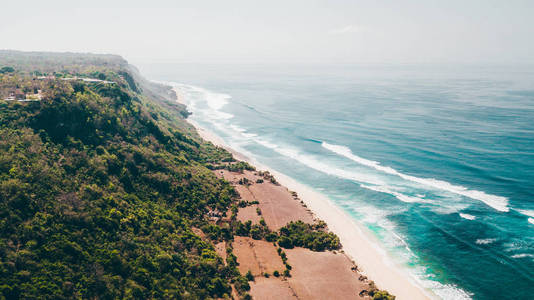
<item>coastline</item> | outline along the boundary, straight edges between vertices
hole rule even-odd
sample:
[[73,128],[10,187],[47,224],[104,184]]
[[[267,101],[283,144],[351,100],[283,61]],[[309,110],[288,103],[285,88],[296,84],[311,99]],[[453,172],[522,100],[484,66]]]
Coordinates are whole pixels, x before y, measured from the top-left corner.
[[[436,295],[417,284],[417,280],[392,261],[384,250],[379,247],[376,240],[367,229],[353,221],[348,215],[335,205],[324,195],[282,173],[272,169],[233,149],[226,144],[223,139],[188,118],[187,122],[194,126],[201,138],[225,149],[232,153],[236,159],[248,162],[260,169],[270,171],[282,185],[291,190],[296,191],[313,214],[327,223],[330,230],[336,234],[340,239],[344,253],[357,264],[359,272],[366,275],[377,284],[377,286],[388,291],[399,299],[439,299]],[[172,88],[176,94],[178,102],[187,105],[176,88]]]

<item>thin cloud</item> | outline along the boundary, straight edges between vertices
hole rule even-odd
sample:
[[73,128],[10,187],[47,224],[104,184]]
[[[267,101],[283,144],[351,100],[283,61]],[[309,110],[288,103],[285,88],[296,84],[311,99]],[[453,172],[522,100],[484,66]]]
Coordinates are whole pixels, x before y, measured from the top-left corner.
[[360,26],[356,25],[349,25],[329,31],[329,34],[345,34],[361,32],[365,29],[364,28]]

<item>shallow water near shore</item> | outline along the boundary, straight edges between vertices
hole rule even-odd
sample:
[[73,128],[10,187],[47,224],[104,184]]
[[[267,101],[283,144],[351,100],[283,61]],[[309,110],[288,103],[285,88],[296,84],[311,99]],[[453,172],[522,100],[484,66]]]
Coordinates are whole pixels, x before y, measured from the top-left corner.
[[175,83],[192,114],[191,119],[219,136],[231,147],[241,150],[259,162],[281,172],[327,196],[332,202],[374,234],[393,260],[405,266],[428,288],[443,299],[494,299],[505,298],[528,299],[534,292],[534,69],[523,66],[388,66],[381,65],[314,66],[142,65],[141,70],[151,79]]

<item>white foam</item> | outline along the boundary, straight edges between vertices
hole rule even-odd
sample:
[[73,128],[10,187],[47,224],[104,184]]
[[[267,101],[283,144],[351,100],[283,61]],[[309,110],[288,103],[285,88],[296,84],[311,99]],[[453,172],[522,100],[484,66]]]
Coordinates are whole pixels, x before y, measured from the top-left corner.
[[533,224],[534,224],[534,210],[528,209],[516,209],[516,211],[525,216],[529,217],[531,217],[526,220],[530,223]]
[[468,214],[463,213],[459,213],[460,217],[461,217],[468,220],[475,220],[476,218],[475,216]]
[[335,167],[326,163],[320,161],[309,155],[303,154],[298,151],[294,149],[283,147],[276,146],[274,149],[277,152],[287,157],[289,157],[311,168],[315,169],[324,173],[346,179],[365,183],[375,185],[382,186],[386,184],[381,180],[372,175],[348,171],[341,169]]
[[379,192],[390,194],[394,196],[401,201],[407,203],[415,203],[430,202],[426,200],[418,197],[408,196],[398,192],[392,190],[386,186],[373,186],[365,185],[361,184],[360,186],[367,189],[373,190]]
[[490,244],[495,242],[497,240],[494,238],[489,238],[485,239],[478,239],[476,240],[476,244],[483,245],[485,245]]
[[192,90],[198,93],[202,93],[202,99],[204,99],[207,103],[209,107],[215,110],[219,110],[227,104],[229,103],[229,99],[231,99],[231,96],[226,94],[221,93],[217,93],[207,90],[206,89],[194,86],[189,86]]
[[514,209],[518,212],[530,218],[527,219],[527,220],[529,223],[534,224],[534,210],[516,209]]
[[[204,115],[205,114],[207,119],[211,122],[213,123],[214,120],[228,120],[234,117],[234,115],[224,112],[210,109],[210,110],[201,111]],[[197,115],[198,113],[199,111],[197,111]]]
[[236,125],[232,124],[229,126],[234,130],[241,133],[246,132],[246,130]]
[[365,159],[353,154],[351,150],[346,146],[334,145],[322,142],[323,147],[337,154],[345,157],[353,161],[391,175],[395,175],[409,181],[414,182],[431,187],[436,189],[443,190],[481,201],[487,205],[498,211],[507,212],[509,211],[508,204],[508,199],[505,197],[488,194],[484,192],[476,190],[470,190],[462,186],[457,186],[445,181],[438,180],[431,178],[421,178],[401,173],[390,167],[383,166],[378,162]]
[[263,139],[257,138],[254,140],[259,144],[267,148],[274,149],[276,149],[278,147],[277,145]]
[[303,154],[300,151],[286,147],[282,147],[266,140],[261,138],[257,138],[253,140],[268,148],[272,149],[280,154],[293,159],[313,169],[320,171],[324,173],[342,178],[375,185],[383,185],[384,183],[378,179],[373,176],[369,176],[366,174],[362,174],[343,170],[322,162],[309,155]]
[[230,124],[232,125],[229,125],[232,130],[236,132],[241,136],[247,139],[249,139],[257,136],[257,134],[247,132],[247,130],[234,124]]
[[534,218],[534,210],[528,210],[520,209],[516,209],[516,211],[526,216]]
[[455,285],[449,284],[443,284],[437,281],[433,281],[427,280],[433,283],[429,287],[436,295],[442,299],[447,300],[467,300],[472,299],[472,294],[469,293],[459,288]]
[[357,205],[353,201],[349,201],[345,204],[353,211],[363,216],[360,220],[362,223],[369,224],[373,224],[383,228],[394,229],[395,225],[386,218],[391,213],[386,210],[379,209],[373,206],[364,204],[362,205]]
[[220,109],[227,104],[228,104],[228,99],[232,98],[228,95],[224,94],[218,94],[209,92],[206,99],[209,107],[213,109],[218,110]]
[[252,133],[248,133],[244,132],[241,134],[246,138],[252,138],[257,136],[257,134]]
[[516,251],[524,249],[526,245],[525,245],[523,241],[512,241],[514,242],[510,242],[503,245],[505,251],[508,252]]
[[[403,236],[395,232],[395,224],[388,220],[387,216],[391,213],[384,209],[377,209],[376,207],[363,204],[362,206],[352,207],[353,210],[363,214],[364,218],[359,221],[365,224],[373,224],[387,230],[379,234],[386,248],[390,250],[389,254],[394,256],[396,261],[402,265],[411,265],[419,263],[419,258],[411,249]],[[419,285],[431,291],[441,299],[450,300],[466,300],[472,298],[472,294],[468,293],[457,286],[452,284],[445,284],[441,283],[435,279],[435,275],[425,266],[420,265],[411,267],[407,270],[417,283]],[[354,202],[348,202],[348,204],[354,204]]]
[[[216,120],[227,120],[233,118],[234,115],[219,110],[229,103],[231,96],[226,94],[213,92],[196,86],[173,83],[169,83],[174,87],[180,90],[185,96],[186,103],[194,114],[203,114],[206,120],[212,123]],[[198,105],[199,102],[205,102],[207,109],[200,109]]]
[[516,258],[521,258],[534,257],[534,254],[526,253],[522,253],[520,254],[516,254],[511,256],[511,258],[518,259]]

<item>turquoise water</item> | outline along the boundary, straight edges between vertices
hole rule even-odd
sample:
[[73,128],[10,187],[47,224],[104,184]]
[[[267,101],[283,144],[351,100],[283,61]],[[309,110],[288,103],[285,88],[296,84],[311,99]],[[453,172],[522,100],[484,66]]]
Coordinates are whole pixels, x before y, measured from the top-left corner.
[[391,257],[402,264],[428,288],[444,299],[533,299],[534,288],[534,68],[530,66],[397,66],[375,65],[331,66],[173,65],[144,65],[141,70],[151,79],[177,83],[193,114],[191,118],[220,136],[232,147],[322,193],[377,236]]

